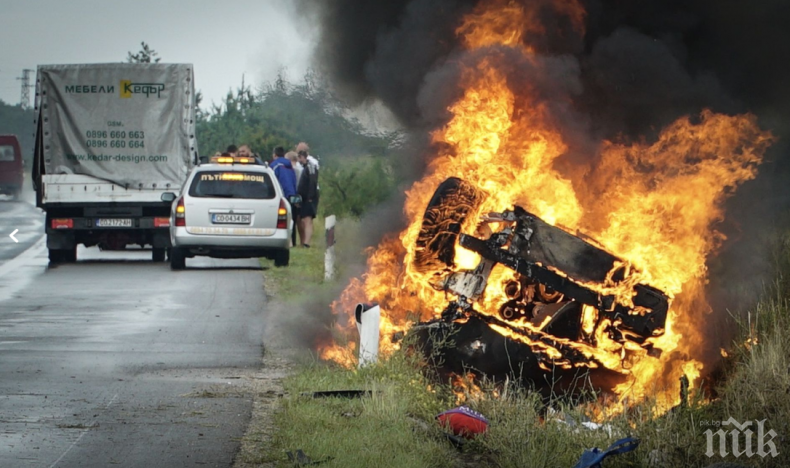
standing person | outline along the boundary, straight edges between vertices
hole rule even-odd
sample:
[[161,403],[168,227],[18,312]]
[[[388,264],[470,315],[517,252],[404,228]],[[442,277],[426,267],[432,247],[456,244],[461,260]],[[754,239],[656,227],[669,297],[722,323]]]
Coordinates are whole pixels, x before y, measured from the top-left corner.
[[[297,188],[298,191],[298,185],[303,169],[302,165],[299,163],[297,153],[294,151],[288,151],[285,156],[292,164],[295,173]],[[298,230],[301,239],[302,234],[302,230],[300,226],[300,221],[299,210],[294,207],[295,228],[292,232],[292,243],[295,247],[297,244],[297,232]]]
[[309,146],[306,142],[301,142],[297,144],[296,149],[297,154],[300,152],[304,152],[307,156],[307,160],[312,163],[318,168],[320,169],[320,164],[318,159],[312,155],[310,155],[310,151]]
[[[316,169],[320,169],[320,163],[318,158],[310,154],[309,145],[305,142],[299,142],[296,147],[297,155],[301,150],[307,154],[307,161],[315,165]],[[316,196],[315,201],[316,213],[317,211],[318,205],[320,198],[320,184],[316,184]]]
[[285,157],[291,161],[296,176],[297,186],[298,188],[298,182],[300,178],[303,171],[303,165],[299,162],[297,152],[295,151],[290,151],[285,154]]
[[260,156],[252,151],[249,145],[245,144],[239,146],[237,156],[242,157],[251,158],[255,160],[257,164],[262,165],[267,165],[261,160]]
[[301,201],[298,194],[297,189],[296,176],[291,161],[285,157],[285,152],[283,147],[279,146],[274,149],[273,156],[273,160],[270,166],[273,170],[277,179],[283,190],[284,197],[288,200],[291,205],[291,213],[294,226],[296,226],[296,213],[298,212]]
[[238,147],[237,154],[238,157],[245,157],[252,158],[252,152],[249,146],[245,144],[243,144]]
[[230,155],[235,157],[237,155],[238,149],[236,145],[235,145],[232,144],[227,147],[225,152],[230,154]]
[[317,216],[318,193],[318,176],[319,166],[308,159],[308,155],[307,151],[303,150],[297,153],[299,161],[304,168],[300,178],[297,190],[302,199],[302,205],[299,213],[300,217],[299,221],[301,242],[303,247],[310,247],[311,240],[313,232],[313,219]]

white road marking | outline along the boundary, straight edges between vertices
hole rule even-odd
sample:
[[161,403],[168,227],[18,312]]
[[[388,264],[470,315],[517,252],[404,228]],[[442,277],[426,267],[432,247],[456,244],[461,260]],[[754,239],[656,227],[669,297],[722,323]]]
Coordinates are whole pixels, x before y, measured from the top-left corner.
[[[87,428],[83,429],[78,438],[62,453],[60,457],[53,462],[48,468],[54,468],[70,451],[81,439],[89,430],[96,426],[92,426]],[[117,398],[119,394],[115,394],[111,400],[105,406],[102,411],[103,412],[107,410],[114,402]]]
[[48,260],[46,257],[46,240],[42,233],[38,240],[26,250],[14,258],[0,265],[0,302],[10,298],[15,294],[22,290],[36,275],[46,271]]
[[25,265],[32,259],[38,256],[45,249],[45,239],[43,233],[37,242],[20,254],[14,258],[4,263],[0,268],[0,278],[16,270],[20,267]]

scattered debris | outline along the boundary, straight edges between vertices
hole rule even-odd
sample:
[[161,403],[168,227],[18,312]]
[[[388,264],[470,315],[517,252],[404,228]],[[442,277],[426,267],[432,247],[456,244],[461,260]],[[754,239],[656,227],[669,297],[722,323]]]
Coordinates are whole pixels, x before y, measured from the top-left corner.
[[[449,428],[452,432],[454,436],[459,436],[467,438],[472,438],[487,431],[489,422],[482,414],[471,409],[465,406],[460,406],[444,412],[436,416],[440,424]],[[455,440],[448,435],[448,438],[455,443]]]
[[604,451],[602,451],[596,447],[592,449],[585,451],[582,455],[579,461],[573,468],[602,468],[601,464],[603,460],[609,456],[621,454],[635,450],[639,446],[640,440],[634,437],[628,437],[619,440],[614,443]]
[[85,430],[94,429],[100,427],[99,423],[95,423],[88,425],[81,423],[76,424],[57,424],[56,427],[63,429],[80,429]]
[[371,390],[333,390],[331,391],[303,392],[299,395],[306,397],[317,398],[336,397],[341,398],[348,398],[346,399],[355,398],[368,397],[372,395]]
[[442,435],[450,441],[453,446],[458,449],[461,450],[466,442],[467,441],[463,438],[450,433],[442,432]]
[[333,459],[333,457],[329,457],[319,460],[314,461],[305,454],[302,449],[297,449],[296,452],[287,451],[286,454],[289,460],[296,466],[300,466],[317,465],[329,461]]
[[610,424],[605,424],[593,422],[582,415],[580,422],[572,416],[567,414],[561,414],[550,408],[550,412],[558,415],[551,420],[558,423],[565,424],[573,429],[573,433],[578,433],[581,428],[594,431],[601,430],[605,432],[610,437],[617,435],[614,427]]

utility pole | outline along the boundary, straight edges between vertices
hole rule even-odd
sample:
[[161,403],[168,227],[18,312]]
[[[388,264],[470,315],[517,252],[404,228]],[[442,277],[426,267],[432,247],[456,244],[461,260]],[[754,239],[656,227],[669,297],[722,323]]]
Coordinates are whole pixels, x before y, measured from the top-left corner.
[[23,73],[21,77],[17,77],[16,79],[21,81],[21,95],[20,104],[23,109],[30,109],[30,96],[29,89],[34,86],[30,83],[30,74],[35,70],[29,69],[23,69]]

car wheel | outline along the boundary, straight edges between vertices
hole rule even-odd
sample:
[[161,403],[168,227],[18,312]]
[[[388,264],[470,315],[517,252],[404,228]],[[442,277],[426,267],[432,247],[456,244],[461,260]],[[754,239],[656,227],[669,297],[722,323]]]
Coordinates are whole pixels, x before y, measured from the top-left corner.
[[170,249],[170,264],[172,270],[181,270],[185,268],[185,252],[181,249],[174,247]]
[[163,262],[165,261],[166,253],[166,249],[164,248],[153,248],[152,251],[152,261],[155,262]]
[[427,272],[434,271],[441,271],[448,267],[454,266],[454,258],[456,241],[470,213],[474,212],[482,200],[482,193],[469,183],[459,178],[452,177],[447,179],[439,185],[427,206],[416,242],[414,265],[419,271]]
[[289,266],[290,250],[286,249],[275,252],[274,257],[274,265],[277,267]]

